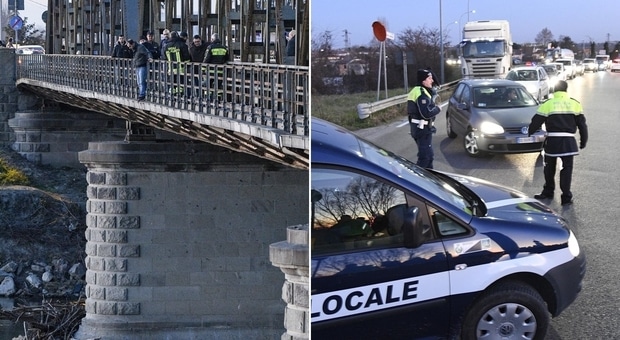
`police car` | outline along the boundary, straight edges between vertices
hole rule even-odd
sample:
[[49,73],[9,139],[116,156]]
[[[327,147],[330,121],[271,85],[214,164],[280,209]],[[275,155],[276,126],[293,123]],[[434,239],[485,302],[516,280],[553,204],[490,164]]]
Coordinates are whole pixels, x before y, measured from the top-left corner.
[[480,179],[419,168],[411,162],[360,138],[345,129],[314,117],[311,123],[311,186],[312,218],[311,247],[311,337],[318,339],[336,339],[458,338],[465,339],[492,338],[543,339],[552,316],[557,316],[574,301],[580,290],[585,270],[585,257],[565,219],[540,202],[518,191]]

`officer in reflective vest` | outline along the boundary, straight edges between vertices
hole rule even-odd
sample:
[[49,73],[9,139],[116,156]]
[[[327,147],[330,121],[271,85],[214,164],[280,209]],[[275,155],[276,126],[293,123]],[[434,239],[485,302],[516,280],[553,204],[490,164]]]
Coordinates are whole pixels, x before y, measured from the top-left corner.
[[185,87],[185,75],[186,71],[185,69],[186,63],[191,60],[187,44],[180,38],[177,32],[171,32],[171,40],[166,45],[164,52],[165,57],[168,62],[167,68],[168,70],[168,74],[172,77],[171,81],[176,85],[172,90],[173,93],[180,95]]
[[[533,117],[528,129],[530,135],[536,132],[544,122],[547,132],[544,148],[544,172],[545,182],[542,193],[535,195],[535,199],[549,199],[553,198],[555,187],[554,179],[558,158],[561,159],[562,168],[560,172],[561,205],[573,204],[571,188],[573,161],[574,156],[579,154],[579,150],[585,148],[588,138],[588,130],[585,117],[582,112],[582,105],[566,93],[568,85],[566,81],[558,81],[554,90],[553,97],[540,105],[537,112]],[[580,140],[579,148],[575,137],[578,128]]]
[[[226,64],[229,60],[229,52],[227,47],[223,45],[218,34],[214,32],[211,37],[211,44],[207,48],[203,62],[209,64]],[[217,66],[209,68],[209,87],[212,94],[216,90],[219,97],[223,91],[224,68]],[[215,79],[218,78],[217,84],[217,88],[215,88]]]
[[432,134],[436,132],[434,125],[434,120],[441,110],[435,103],[437,96],[433,86],[440,86],[434,74],[429,70],[421,69],[417,71],[417,85],[408,93],[407,104],[408,117],[412,136],[416,143],[418,148],[418,159],[416,164],[421,167],[433,169],[433,164],[434,154],[432,144]]

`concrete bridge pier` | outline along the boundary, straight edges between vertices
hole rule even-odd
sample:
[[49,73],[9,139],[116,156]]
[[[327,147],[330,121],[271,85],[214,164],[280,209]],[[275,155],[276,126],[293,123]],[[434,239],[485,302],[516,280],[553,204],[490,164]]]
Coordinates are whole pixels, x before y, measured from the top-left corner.
[[79,160],[87,167],[88,190],[86,244],[86,313],[75,339],[275,339],[282,337],[285,306],[282,300],[282,273],[270,263],[270,245],[279,242],[287,232],[287,227],[308,222],[308,172],[287,167],[201,142],[106,142],[90,143],[88,150],[79,153]]

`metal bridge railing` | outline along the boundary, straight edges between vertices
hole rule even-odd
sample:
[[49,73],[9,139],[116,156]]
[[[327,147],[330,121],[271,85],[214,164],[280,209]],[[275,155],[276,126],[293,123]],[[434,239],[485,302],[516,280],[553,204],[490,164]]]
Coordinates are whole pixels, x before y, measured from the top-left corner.
[[[223,65],[196,63],[180,63],[155,60],[149,64],[146,100],[163,106],[215,115],[222,115],[226,118],[281,130],[283,134],[302,136],[309,136],[309,67],[234,62]],[[38,55],[17,55],[17,80],[24,78],[110,95],[137,99],[138,89],[132,59],[113,58],[104,56],[68,55]]]

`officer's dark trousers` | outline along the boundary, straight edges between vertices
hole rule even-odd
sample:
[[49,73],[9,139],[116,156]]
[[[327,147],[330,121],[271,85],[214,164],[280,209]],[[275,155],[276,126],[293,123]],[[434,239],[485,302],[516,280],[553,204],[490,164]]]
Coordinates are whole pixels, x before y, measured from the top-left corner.
[[544,172],[545,182],[542,193],[548,196],[553,196],[555,188],[555,182],[554,178],[556,171],[558,157],[562,159],[562,168],[560,171],[560,188],[562,192],[562,196],[561,197],[563,201],[567,201],[572,198],[571,187],[572,176],[574,156],[563,156],[559,157],[544,155]]
[[428,168],[432,169],[433,167],[434,154],[432,146],[432,133],[429,127],[425,127],[424,129],[419,129],[416,127],[412,132],[412,136],[417,144],[418,150],[417,157],[418,155],[417,165],[424,168]]

